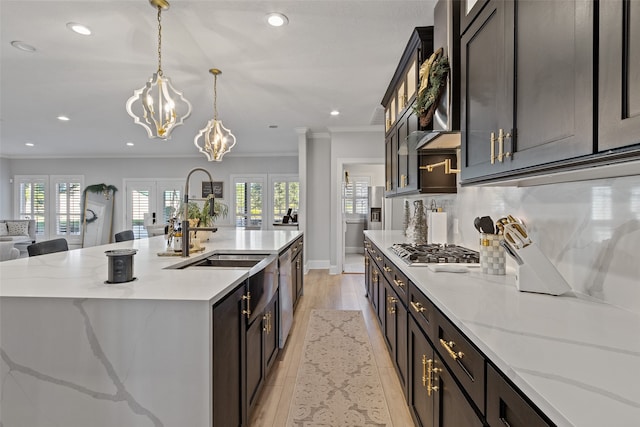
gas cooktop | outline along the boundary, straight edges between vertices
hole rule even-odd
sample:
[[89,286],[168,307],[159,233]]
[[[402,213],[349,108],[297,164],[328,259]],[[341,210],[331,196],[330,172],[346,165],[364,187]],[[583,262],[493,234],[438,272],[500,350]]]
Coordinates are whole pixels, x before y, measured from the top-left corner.
[[436,263],[479,263],[479,252],[461,246],[450,244],[417,244],[399,243],[391,246],[390,250],[411,266],[425,266]]

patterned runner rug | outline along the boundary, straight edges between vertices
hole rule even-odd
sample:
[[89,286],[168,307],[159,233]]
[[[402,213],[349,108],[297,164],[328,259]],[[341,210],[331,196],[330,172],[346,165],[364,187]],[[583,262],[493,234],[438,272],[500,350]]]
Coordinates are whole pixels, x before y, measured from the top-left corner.
[[391,426],[389,413],[363,317],[361,311],[327,310],[312,310],[305,339],[301,364],[298,370],[294,393],[288,416],[287,427],[299,426],[303,427]]

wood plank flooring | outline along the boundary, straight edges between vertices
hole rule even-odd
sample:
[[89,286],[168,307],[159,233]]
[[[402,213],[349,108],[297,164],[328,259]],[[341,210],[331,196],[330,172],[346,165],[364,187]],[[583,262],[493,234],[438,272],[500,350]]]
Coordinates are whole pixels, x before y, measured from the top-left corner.
[[396,427],[405,427],[414,425],[404,398],[402,390],[387,349],[376,317],[365,295],[363,274],[329,275],[328,270],[311,270],[304,278],[304,295],[299,302],[295,312],[294,321],[285,347],[280,353],[278,359],[262,391],[250,421],[250,427],[285,427],[290,404],[293,395],[296,377],[302,353],[302,349],[311,309],[329,309],[360,310],[363,314],[372,346],[391,417],[392,425]]

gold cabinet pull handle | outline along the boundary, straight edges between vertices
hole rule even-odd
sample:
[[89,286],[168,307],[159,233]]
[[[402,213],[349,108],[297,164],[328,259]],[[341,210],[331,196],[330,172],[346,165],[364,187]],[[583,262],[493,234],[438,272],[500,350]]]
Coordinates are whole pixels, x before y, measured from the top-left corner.
[[247,319],[250,318],[251,314],[250,304],[251,296],[250,292],[247,292],[247,295],[242,295],[242,300],[246,301],[246,309],[242,310],[241,314],[246,315]]
[[461,359],[464,357],[464,353],[460,351],[456,353],[453,349],[454,345],[455,347],[455,342],[451,341],[447,342],[443,339],[439,339],[441,345],[454,360]]
[[394,279],[393,281],[396,286],[400,287],[404,287],[405,285],[403,281],[401,280]]
[[434,360],[430,359],[429,359],[425,362],[427,362],[427,393],[430,397],[432,392],[437,392],[439,389],[439,387],[433,385],[434,379],[432,376],[432,374],[440,372],[440,369],[436,368],[433,367],[434,363]]
[[387,298],[388,313],[393,314],[395,313],[396,309],[395,304],[397,301],[396,297],[390,296]]
[[496,159],[495,150],[495,143],[497,140],[495,134],[495,132],[491,132],[490,136],[491,148],[490,158],[491,164],[494,164]]
[[376,256],[376,260],[378,261],[382,261],[382,258],[378,256]]
[[[507,139],[511,139],[512,137],[512,133],[510,132],[508,132],[504,134],[503,141]],[[504,157],[508,159],[509,157],[510,159],[513,153],[510,151],[504,153]],[[513,142],[511,145],[511,149],[513,150]]]
[[383,269],[386,272],[390,272],[393,270],[390,267],[384,266]]
[[410,304],[415,311],[419,313],[426,311],[425,307],[420,303],[411,301]]
[[423,354],[422,357],[422,365],[423,369],[422,380],[422,384],[426,389],[427,383],[427,362],[426,355]]

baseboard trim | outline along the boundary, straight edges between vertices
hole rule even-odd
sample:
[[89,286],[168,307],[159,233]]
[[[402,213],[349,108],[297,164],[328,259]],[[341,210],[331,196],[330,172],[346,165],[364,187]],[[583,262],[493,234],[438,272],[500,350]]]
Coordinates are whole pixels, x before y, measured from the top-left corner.
[[328,260],[309,260],[306,264],[307,269],[311,270],[312,269],[329,269],[330,267],[330,261]]

